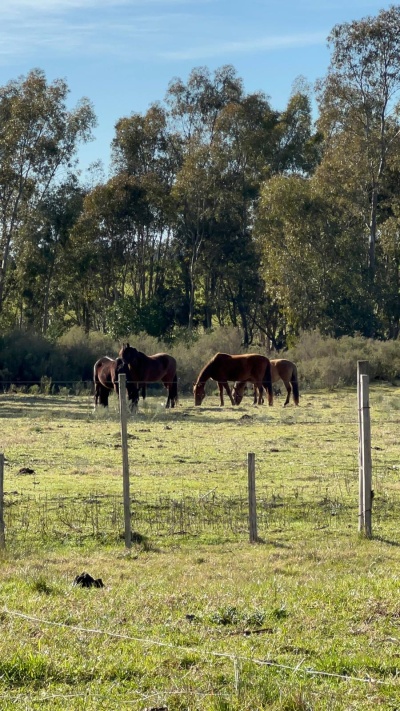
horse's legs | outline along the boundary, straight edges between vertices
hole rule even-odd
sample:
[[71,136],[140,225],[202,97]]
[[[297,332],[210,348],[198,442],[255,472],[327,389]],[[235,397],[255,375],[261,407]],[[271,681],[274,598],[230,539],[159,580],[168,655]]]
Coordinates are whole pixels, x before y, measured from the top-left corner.
[[105,387],[101,384],[100,385],[100,390],[99,394],[100,404],[107,408],[108,405],[108,400],[110,391]]
[[258,404],[261,405],[264,403],[264,399],[263,395],[264,389],[262,384],[260,383],[254,383],[254,394],[253,403],[254,405]]
[[287,393],[286,399],[283,406],[284,407],[289,403],[291,391],[291,386],[289,382],[285,380],[284,383]]
[[138,406],[139,400],[139,389],[137,384],[130,381],[127,385],[127,390],[129,406],[131,413],[136,412]]
[[228,382],[224,382],[222,386],[226,388],[225,389],[230,399],[232,405],[234,406],[235,404],[231,391],[230,387]]
[[178,397],[177,374],[175,373],[173,377],[172,383],[170,383],[169,388],[169,395],[171,403],[171,408],[174,408],[177,402],[178,398]]
[[224,405],[223,388],[223,384],[222,382],[218,382],[219,391],[220,395],[220,404],[222,408]]

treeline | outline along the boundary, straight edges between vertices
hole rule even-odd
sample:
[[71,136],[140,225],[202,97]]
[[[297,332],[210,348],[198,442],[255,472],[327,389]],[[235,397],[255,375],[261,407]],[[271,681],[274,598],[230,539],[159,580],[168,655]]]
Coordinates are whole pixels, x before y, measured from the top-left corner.
[[397,339],[400,326],[400,102],[400,6],[393,6],[374,17],[335,26],[330,34],[331,60],[327,73],[316,86],[317,120],[312,117],[313,94],[304,81],[297,81],[284,112],[275,110],[264,93],[247,94],[233,66],[225,66],[212,73],[205,68],[194,69],[185,83],[177,78],[169,84],[164,102],[155,103],[145,114],[133,114],[117,121],[112,148],[112,175],[106,180],[94,176],[91,186],[79,183],[75,157],[80,143],[89,140],[96,119],[91,103],[83,99],[73,111],[66,108],[68,88],[64,81],[49,83],[39,69],[0,88],[0,323],[3,333],[27,329],[54,342],[76,326],[88,333],[96,331],[117,340],[140,332],[176,345],[184,334],[231,326],[240,330],[245,347],[264,337],[274,349],[293,346],[302,331],[316,330],[333,337],[359,335],[370,338]]

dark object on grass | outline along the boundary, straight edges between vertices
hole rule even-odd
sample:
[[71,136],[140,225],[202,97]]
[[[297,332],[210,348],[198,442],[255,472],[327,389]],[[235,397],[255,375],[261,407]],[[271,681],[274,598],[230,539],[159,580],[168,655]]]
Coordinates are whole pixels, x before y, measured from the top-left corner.
[[100,588],[104,587],[104,585],[101,578],[95,579],[88,573],[85,572],[76,576],[73,583],[74,586],[86,587],[87,588],[93,587]]
[[35,472],[35,470],[29,467],[22,467],[19,471],[18,473],[21,474],[34,474]]

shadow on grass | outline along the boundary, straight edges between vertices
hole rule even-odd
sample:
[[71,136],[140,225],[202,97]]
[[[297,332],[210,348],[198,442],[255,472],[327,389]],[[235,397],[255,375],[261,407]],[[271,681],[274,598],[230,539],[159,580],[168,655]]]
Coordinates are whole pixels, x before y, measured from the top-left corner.
[[373,536],[371,540],[376,541],[382,543],[389,546],[396,547],[400,547],[400,541],[396,541],[387,539],[381,536]]

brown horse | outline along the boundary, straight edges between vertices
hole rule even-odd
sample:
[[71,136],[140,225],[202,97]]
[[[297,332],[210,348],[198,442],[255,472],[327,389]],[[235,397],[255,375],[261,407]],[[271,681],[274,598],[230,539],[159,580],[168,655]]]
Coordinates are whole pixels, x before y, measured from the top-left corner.
[[120,357],[129,368],[129,379],[135,384],[137,388],[142,390],[143,398],[145,394],[145,386],[147,383],[162,382],[168,391],[168,395],[166,407],[175,407],[178,397],[176,366],[176,361],[174,357],[166,353],[159,353],[149,356],[126,343],[122,347],[119,353]]
[[270,361],[264,356],[256,354],[232,355],[224,353],[217,353],[204,367],[199,374],[193,389],[196,407],[201,404],[205,396],[205,384],[210,378],[218,382],[221,406],[224,406],[223,389],[225,388],[233,406],[235,404],[228,381],[234,381],[239,380],[244,382],[249,381],[255,384],[261,392],[265,389],[268,393],[269,404],[272,405],[273,401]]
[[107,408],[110,393],[114,390],[118,394],[119,391],[118,384],[119,373],[124,373],[127,377],[127,382],[126,384],[128,396],[131,405],[136,405],[139,398],[139,390],[134,382],[129,382],[129,371],[127,365],[122,358],[113,359],[107,356],[104,356],[96,361],[94,368],[94,384],[95,406],[100,404]]
[[[284,407],[289,403],[291,392],[293,393],[293,398],[295,405],[299,405],[299,390],[297,372],[297,366],[292,362],[285,359],[273,359],[270,361],[271,367],[271,373],[272,383],[282,380],[286,388],[287,394]],[[246,384],[243,380],[234,384],[232,395],[236,405],[239,405],[242,400]],[[262,404],[263,400],[262,393],[259,389],[257,395],[257,386],[254,384],[254,404]]]

